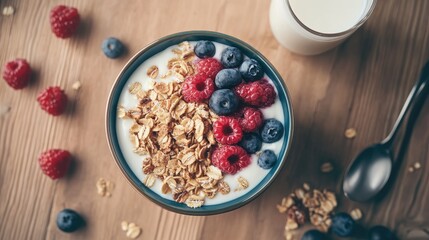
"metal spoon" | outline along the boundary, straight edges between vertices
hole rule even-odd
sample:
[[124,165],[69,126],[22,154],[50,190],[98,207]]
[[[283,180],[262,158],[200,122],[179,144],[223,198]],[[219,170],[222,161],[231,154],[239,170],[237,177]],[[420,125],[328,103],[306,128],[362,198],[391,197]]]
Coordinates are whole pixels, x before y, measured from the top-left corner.
[[429,60],[422,69],[419,80],[414,85],[395,123],[393,128],[387,137],[379,143],[369,146],[360,153],[349,166],[345,174],[343,182],[343,189],[345,196],[352,200],[361,202],[369,200],[378,194],[384,187],[388,181],[391,175],[394,163],[393,159],[392,148],[393,143],[402,124],[405,116],[415,99],[420,98],[421,95],[425,95],[427,91],[423,91],[425,87],[429,85]]

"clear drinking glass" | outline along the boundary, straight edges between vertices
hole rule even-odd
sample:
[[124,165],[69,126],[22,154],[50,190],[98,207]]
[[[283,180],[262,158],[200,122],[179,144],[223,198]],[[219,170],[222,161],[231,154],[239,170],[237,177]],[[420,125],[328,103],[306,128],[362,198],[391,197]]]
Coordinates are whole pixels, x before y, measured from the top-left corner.
[[[366,5],[363,9],[362,16],[358,19],[356,19],[356,23],[348,29],[337,32],[324,33],[308,26],[298,18],[291,5],[291,0],[271,0],[270,13],[269,15],[271,28],[276,39],[286,48],[293,52],[304,55],[315,55],[326,51],[338,45],[358,29],[368,18],[372,12],[376,4],[376,0],[361,0],[366,1]],[[338,21],[342,21],[342,19],[338,19]]]

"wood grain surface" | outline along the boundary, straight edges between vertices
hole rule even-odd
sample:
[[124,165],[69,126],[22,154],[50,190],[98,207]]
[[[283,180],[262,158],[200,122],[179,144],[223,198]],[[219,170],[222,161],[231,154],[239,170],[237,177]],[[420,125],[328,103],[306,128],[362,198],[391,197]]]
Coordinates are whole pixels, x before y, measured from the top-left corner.
[[[269,0],[204,1],[196,0],[171,1],[167,0],[102,0],[24,1],[0,0],[0,8],[10,5],[16,9],[13,16],[0,16],[0,63],[19,57],[26,58],[34,70],[34,77],[30,86],[20,91],[14,91],[1,79],[0,88],[0,239],[8,240],[33,239],[127,239],[119,226],[122,220],[134,222],[143,229],[140,239],[282,239],[286,216],[278,213],[275,207],[282,197],[306,181],[314,187],[336,190],[341,202],[339,210],[348,211],[358,206],[364,213],[362,225],[384,224],[393,229],[400,239],[429,239],[429,130],[429,103],[424,106],[408,141],[410,146],[403,153],[402,167],[393,186],[383,199],[363,204],[352,203],[340,195],[341,174],[357,152],[365,146],[382,139],[391,128],[409,91],[417,78],[421,67],[429,56],[429,0],[379,0],[370,20],[348,40],[337,48],[319,56],[305,57],[292,54],[278,44],[271,33],[268,21]],[[109,91],[118,73],[129,58],[147,44],[162,36],[181,31],[198,29],[214,30],[240,38],[262,52],[276,67],[284,78],[292,97],[296,126],[292,149],[284,169],[273,185],[260,197],[246,206],[229,213],[207,217],[195,217],[180,215],[164,210],[138,194],[121,174],[109,152],[104,130],[105,108]],[[67,40],[58,39],[51,33],[48,17],[50,8],[60,3],[78,7],[83,21],[77,35]],[[76,162],[66,178],[54,182],[41,173],[37,161],[38,154],[49,148],[64,148],[72,152]],[[65,115],[53,118],[41,110],[36,101],[37,94],[49,85],[58,85],[64,88],[71,102]],[[57,212],[66,207],[79,211],[87,220],[86,228],[72,234],[64,234],[57,229],[55,222]],[[127,54],[118,60],[106,59],[100,48],[102,40],[110,36],[119,37],[128,47]],[[97,194],[95,183],[101,177],[113,181],[116,186],[110,198],[103,198]],[[318,167],[327,160],[335,164],[335,173],[322,174]],[[356,139],[346,139],[343,131],[350,127],[358,129]],[[406,169],[415,162],[420,162],[422,168],[410,174]],[[75,81],[83,83],[79,92],[70,88]]]

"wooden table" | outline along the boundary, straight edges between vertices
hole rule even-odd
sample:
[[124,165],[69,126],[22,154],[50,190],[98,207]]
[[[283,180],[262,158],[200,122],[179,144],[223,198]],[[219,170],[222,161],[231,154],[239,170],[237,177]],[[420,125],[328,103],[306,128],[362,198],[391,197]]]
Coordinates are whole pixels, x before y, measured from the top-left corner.
[[[144,230],[139,239],[282,239],[286,216],[278,213],[275,207],[282,197],[306,182],[317,188],[327,188],[337,191],[340,202],[339,210],[348,211],[356,207],[362,209],[364,216],[361,222],[365,226],[382,224],[394,229],[401,239],[429,239],[429,132],[427,128],[429,120],[429,105],[425,105],[409,140],[409,148],[403,155],[403,163],[394,186],[383,200],[362,204],[353,203],[341,196],[341,175],[348,163],[361,148],[383,138],[391,128],[409,91],[417,78],[421,67],[429,56],[429,0],[379,0],[375,11],[367,23],[347,41],[336,49],[319,56],[305,57],[292,54],[278,44],[271,33],[268,21],[269,1],[209,1],[189,0],[183,1],[155,0],[132,1],[114,0],[80,1],[76,0],[52,1],[23,1],[2,0],[0,7],[12,5],[16,11],[13,16],[0,16],[0,63],[19,57],[27,58],[35,72],[32,84],[24,90],[14,92],[2,79],[0,86],[0,239],[127,239],[119,226],[122,220],[134,222]],[[121,174],[108,149],[104,126],[107,96],[116,76],[129,58],[147,44],[162,36],[176,32],[195,29],[206,29],[226,33],[248,42],[270,59],[284,78],[291,93],[296,123],[292,149],[284,170],[272,186],[259,198],[241,209],[217,216],[195,217],[180,215],[164,210],[138,194]],[[57,39],[51,32],[48,18],[49,10],[59,2],[78,7],[83,22],[76,37],[66,40]],[[47,148],[64,148],[72,152],[76,163],[68,176],[61,180],[53,181],[41,173],[37,161],[38,155]],[[58,85],[64,88],[70,100],[69,110],[62,117],[52,117],[41,110],[36,101],[37,94],[49,85]],[[57,229],[55,222],[57,212],[66,207],[79,211],[87,219],[87,228],[72,234],[64,234]],[[128,46],[128,53],[117,61],[105,57],[100,49],[101,41],[109,36],[117,36]],[[98,196],[95,185],[99,177],[113,181],[116,186],[110,198]],[[325,162],[332,162],[336,168],[333,174],[322,174],[318,168]],[[344,130],[351,127],[358,131],[355,139],[345,139]],[[406,169],[415,162],[420,162],[421,168],[411,173]],[[70,87],[77,80],[83,84],[78,92]]]

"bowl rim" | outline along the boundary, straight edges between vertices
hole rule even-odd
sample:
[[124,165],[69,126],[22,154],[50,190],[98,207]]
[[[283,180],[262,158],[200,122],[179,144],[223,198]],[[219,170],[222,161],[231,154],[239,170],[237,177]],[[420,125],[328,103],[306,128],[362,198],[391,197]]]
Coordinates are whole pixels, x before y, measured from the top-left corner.
[[[158,39],[148,44],[131,57],[122,68],[116,78],[109,92],[105,115],[105,132],[110,152],[115,161],[115,163],[127,180],[139,194],[144,196],[157,205],[176,213],[197,216],[205,216],[225,213],[239,208],[249,203],[261,195],[275,180],[285,165],[286,159],[289,154],[292,143],[294,131],[294,117],[290,94],[286,85],[280,74],[269,60],[264,55],[247,43],[239,39],[226,34],[212,31],[200,30],[195,30],[191,31],[183,31],[168,35]],[[110,119],[112,119],[112,108],[117,109],[117,106],[113,106],[113,95],[127,69],[144,54],[149,50],[164,42],[180,37],[184,38],[199,37],[203,37],[224,39],[237,45],[244,49],[248,50],[263,60],[265,65],[267,65],[271,73],[278,79],[284,93],[286,101],[286,105],[289,111],[289,118],[284,120],[289,120],[289,134],[284,136],[287,143],[280,164],[269,179],[266,184],[258,189],[243,201],[215,210],[195,211],[200,208],[179,208],[160,201],[152,197],[140,188],[123,167],[115,149],[113,146],[114,142],[111,136],[111,131],[116,131],[116,127],[112,129],[110,126]],[[251,190],[249,192],[237,198],[238,199],[250,194]],[[225,202],[213,206],[229,203]],[[116,111],[114,111],[115,115],[116,118]],[[164,199],[161,195],[160,198]]]

